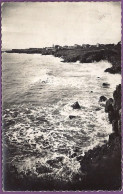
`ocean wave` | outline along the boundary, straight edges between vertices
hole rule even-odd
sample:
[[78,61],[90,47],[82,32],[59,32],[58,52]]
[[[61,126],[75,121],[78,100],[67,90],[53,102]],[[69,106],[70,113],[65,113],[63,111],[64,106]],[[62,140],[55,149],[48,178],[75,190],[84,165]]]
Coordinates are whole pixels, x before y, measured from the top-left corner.
[[[83,107],[82,110],[72,110],[72,109],[69,103],[64,105],[60,102],[54,105],[50,105],[45,107],[37,107],[27,104],[25,105],[13,106],[13,108],[5,110],[3,116],[3,123],[4,137],[6,145],[10,153],[11,153],[13,149],[13,159],[9,158],[10,162],[18,169],[19,173],[24,172],[28,174],[30,169],[31,174],[33,173],[38,176],[45,176],[48,172],[54,176],[58,176],[57,178],[64,177],[66,181],[71,179],[75,173],[80,173],[80,168],[79,161],[77,161],[77,157],[83,155],[87,150],[91,149],[95,146],[104,143],[104,140],[108,140],[108,136],[109,132],[108,130],[109,126],[105,120],[105,116],[103,111],[97,114],[94,112],[86,112],[86,107]],[[72,120],[69,119],[69,113],[75,114],[76,118]],[[39,168],[36,167],[37,161],[40,163]],[[62,166],[61,161],[57,162],[58,158],[62,158]],[[90,119],[91,115],[95,118]],[[103,124],[101,127],[101,121]],[[74,151],[78,149],[78,152]],[[18,155],[20,159],[18,161]]]

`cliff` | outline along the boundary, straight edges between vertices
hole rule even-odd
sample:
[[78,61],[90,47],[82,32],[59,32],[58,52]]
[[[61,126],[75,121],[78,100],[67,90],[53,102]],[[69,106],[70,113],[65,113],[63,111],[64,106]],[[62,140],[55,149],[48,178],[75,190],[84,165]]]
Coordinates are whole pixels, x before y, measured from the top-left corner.
[[121,128],[121,84],[116,87],[116,89],[113,94],[113,99],[111,99],[111,98],[106,101],[105,110],[108,114],[109,120],[111,122],[112,126],[113,132],[109,137],[109,142],[104,145],[101,147],[97,147],[85,153],[85,156],[80,159],[81,169],[85,176],[83,180],[82,187],[82,189],[101,190],[120,190],[122,185],[121,180]]
[[13,49],[5,52],[10,53],[20,53],[35,54],[50,55],[54,55],[55,57],[59,57],[63,59],[63,62],[74,62],[79,61],[82,63],[91,63],[95,61],[98,62],[102,60],[106,60],[110,62],[112,65],[112,67],[105,70],[106,72],[115,73],[120,73],[121,71],[121,44],[119,43],[115,45],[113,44],[101,45],[100,43],[97,47],[97,45],[86,45],[85,47],[81,46],[70,46],[72,47],[66,46],[62,47],[57,45],[54,47],[37,48],[21,49]]

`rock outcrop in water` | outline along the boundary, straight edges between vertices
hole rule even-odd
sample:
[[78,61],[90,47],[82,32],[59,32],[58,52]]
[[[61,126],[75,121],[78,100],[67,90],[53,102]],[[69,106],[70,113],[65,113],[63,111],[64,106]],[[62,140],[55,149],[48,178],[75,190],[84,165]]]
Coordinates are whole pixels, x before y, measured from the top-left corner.
[[106,101],[108,99],[104,96],[101,96],[99,100],[101,102]]
[[70,120],[71,119],[75,118],[77,117],[73,115],[69,115]]
[[101,84],[104,86],[102,87],[108,88],[110,85],[111,84],[105,83]]
[[70,105],[74,108],[72,109],[80,109],[81,107],[78,102],[79,101],[76,102],[72,105]]

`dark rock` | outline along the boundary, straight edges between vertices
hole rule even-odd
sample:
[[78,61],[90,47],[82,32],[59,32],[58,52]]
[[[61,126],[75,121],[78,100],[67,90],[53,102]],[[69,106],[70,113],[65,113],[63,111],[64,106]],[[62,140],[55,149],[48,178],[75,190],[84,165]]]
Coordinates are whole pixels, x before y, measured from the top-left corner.
[[114,99],[110,98],[106,101],[105,110],[105,112],[113,111],[113,100]]
[[53,171],[51,169],[44,166],[37,166],[36,168],[36,172],[40,173],[38,174],[49,173]]
[[108,83],[103,83],[103,85],[102,83],[103,87],[107,88],[111,85]]
[[54,164],[58,162],[54,160],[48,160],[47,163],[52,166],[56,165]]
[[81,163],[81,170],[82,172],[86,172],[87,170],[87,165],[85,163]]
[[114,134],[121,135],[121,84],[119,84],[116,88],[116,89],[113,94],[114,100],[111,98],[110,99],[106,101],[105,112],[108,112],[109,121],[112,123],[112,127],[114,132],[116,133]]
[[75,159],[77,159],[77,161],[82,161],[83,157],[84,156],[79,155],[81,156],[79,156]]
[[72,109],[80,109],[81,108],[78,102],[76,102],[72,105],[70,105],[74,108]]
[[113,120],[112,123],[112,128],[115,133],[118,134],[118,121],[117,120]]
[[44,118],[46,117],[37,117],[36,120],[42,122],[46,122],[48,121]]
[[105,143],[107,143],[107,140],[102,141]]
[[118,134],[121,135],[121,120],[122,119],[118,120]]
[[100,111],[102,109],[100,107],[95,109],[96,111]]
[[121,84],[119,84],[116,88],[116,89],[113,94],[114,100],[114,107],[118,112],[121,108]]
[[69,116],[70,119],[76,118],[76,116],[70,115]]
[[77,155],[78,154],[74,153],[69,157],[72,158],[73,158],[77,156]]
[[93,91],[90,92],[93,93]]
[[46,83],[46,81],[42,81],[42,83]]
[[111,124],[112,122],[115,118],[114,114],[115,116],[114,111],[109,111],[108,114],[109,120]]
[[47,163],[51,166],[55,168],[59,168],[57,167],[61,166],[63,159],[63,157],[57,157],[56,159],[52,159],[47,161]]
[[80,148],[76,147],[72,150],[75,152],[79,152],[80,150]]
[[108,99],[104,96],[101,96],[99,101],[102,102],[102,101],[106,101]]
[[109,135],[109,143],[113,141],[117,136],[115,133],[113,133]]
[[65,157],[60,156],[62,157],[57,157],[57,161],[60,162],[62,162],[64,158]]
[[108,68],[103,72],[108,72],[112,74],[116,73],[115,72],[115,70],[111,67],[112,68]]
[[[108,68],[103,72],[108,72],[112,74],[121,73],[121,67],[120,60],[118,66],[116,66],[117,62],[115,61],[116,62],[112,62],[113,67],[109,68]],[[115,65],[115,63],[116,63],[116,64]]]

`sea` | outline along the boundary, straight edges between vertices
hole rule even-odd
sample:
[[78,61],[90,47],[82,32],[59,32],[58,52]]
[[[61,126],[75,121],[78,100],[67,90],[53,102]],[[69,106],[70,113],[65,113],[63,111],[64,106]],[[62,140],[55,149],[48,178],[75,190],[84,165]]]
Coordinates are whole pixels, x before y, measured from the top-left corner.
[[[3,155],[6,159],[8,164],[11,166],[10,170],[16,169],[16,173],[21,177],[25,176],[29,177],[42,178],[51,177],[57,180],[71,181],[77,174],[81,174],[80,163],[79,158],[84,155],[87,151],[92,149],[97,146],[101,146],[107,142],[112,131],[112,126],[109,122],[107,113],[105,113],[105,102],[100,102],[100,96],[104,95],[107,99],[113,97],[113,92],[117,85],[121,83],[121,75],[104,72],[105,69],[111,67],[111,63],[104,61],[83,64],[78,61],[75,63],[70,63],[62,62],[62,59],[50,55],[46,56],[39,54],[26,54],[4,53],[2,55],[2,121],[3,125],[2,129],[3,135]],[[80,103],[81,109],[73,109],[72,105],[76,102]],[[109,83],[108,87],[104,87],[102,83]],[[75,116],[71,120],[69,116]]]

